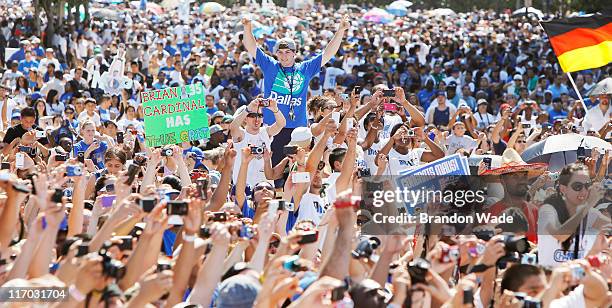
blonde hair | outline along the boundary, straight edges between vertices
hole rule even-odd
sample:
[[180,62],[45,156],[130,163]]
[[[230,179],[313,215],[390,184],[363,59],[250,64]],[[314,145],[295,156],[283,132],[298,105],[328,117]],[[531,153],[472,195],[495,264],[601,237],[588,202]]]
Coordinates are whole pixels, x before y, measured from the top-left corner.
[[79,124],[79,133],[82,132],[83,128],[88,125],[92,125],[96,130],[96,126],[94,122],[94,121],[89,118],[86,118],[84,121]]

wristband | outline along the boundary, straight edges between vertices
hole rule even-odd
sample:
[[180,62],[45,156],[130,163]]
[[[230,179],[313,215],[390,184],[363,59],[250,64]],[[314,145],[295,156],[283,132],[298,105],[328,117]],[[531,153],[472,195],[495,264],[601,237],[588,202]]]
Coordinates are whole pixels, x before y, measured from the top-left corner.
[[279,111],[278,107],[276,111],[272,111],[270,108],[270,110],[275,114],[279,112]]
[[194,242],[196,238],[196,236],[192,234],[190,235],[191,234],[186,234],[184,231],[182,235],[184,241],[187,242]]
[[350,200],[337,200],[334,202],[334,206],[339,209],[342,208],[352,207],[358,209],[360,204],[360,198],[353,196],[352,195]]
[[86,299],[86,295],[82,294],[77,288],[74,284],[69,286],[69,293],[77,302],[81,302],[85,300]]

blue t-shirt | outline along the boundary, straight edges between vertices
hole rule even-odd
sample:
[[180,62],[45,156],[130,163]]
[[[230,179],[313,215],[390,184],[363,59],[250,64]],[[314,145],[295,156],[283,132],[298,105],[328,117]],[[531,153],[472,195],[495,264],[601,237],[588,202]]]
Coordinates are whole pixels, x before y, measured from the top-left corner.
[[202,150],[200,148],[192,146],[192,147],[183,151],[183,156],[187,156],[188,153],[194,153],[195,157],[194,156],[195,163],[194,168],[198,168],[203,165],[201,161],[204,156],[204,154]]
[[[93,163],[100,169],[105,168],[104,163],[104,155],[108,148],[107,142],[100,141],[100,146],[95,150],[91,153],[90,157],[84,157],[87,159],[92,159]],[[85,153],[90,145],[87,144],[82,140],[77,143],[73,145],[73,151],[76,158],[78,154],[80,152]]]
[[33,60],[31,61],[27,61],[24,59],[25,60],[21,60],[18,65],[18,71],[25,73],[25,69],[27,68],[28,69],[34,68],[35,69],[37,68],[39,64],[38,61]]
[[194,45],[189,42],[185,43],[183,43],[177,44],[177,46],[180,50],[182,58],[187,58],[191,52],[191,50],[193,46]]
[[550,123],[554,123],[555,120],[559,119],[563,119],[567,118],[567,112],[563,111],[564,110],[556,111],[553,109],[555,108],[550,108],[549,112],[548,110],[549,116],[549,121]]
[[[273,58],[265,54],[262,50],[258,48],[255,63],[262,69],[264,76],[264,97],[275,99],[280,110],[286,119],[286,128],[307,127],[307,121],[306,102],[309,82],[314,76],[320,72],[322,59],[322,54],[319,54],[315,57],[309,60],[295,64],[292,68],[285,68],[281,69],[280,63]],[[269,125],[273,124],[275,120],[273,112],[268,109],[264,109],[264,123]],[[290,103],[294,105],[295,121],[289,118]]]

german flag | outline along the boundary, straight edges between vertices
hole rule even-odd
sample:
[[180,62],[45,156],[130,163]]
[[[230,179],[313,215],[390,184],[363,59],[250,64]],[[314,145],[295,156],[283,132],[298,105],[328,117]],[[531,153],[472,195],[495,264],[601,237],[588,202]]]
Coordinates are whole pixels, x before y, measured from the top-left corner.
[[553,49],[564,72],[572,72],[604,66],[612,61],[612,16],[596,15],[585,17],[579,17],[559,19],[541,23],[548,36]]

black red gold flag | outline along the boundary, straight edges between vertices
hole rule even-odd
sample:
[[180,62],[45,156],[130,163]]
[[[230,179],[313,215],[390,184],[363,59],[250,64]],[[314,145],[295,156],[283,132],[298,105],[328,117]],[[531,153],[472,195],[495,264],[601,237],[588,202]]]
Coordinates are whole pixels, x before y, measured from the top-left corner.
[[559,63],[564,72],[572,72],[604,66],[612,61],[612,16],[596,15],[592,16],[565,18],[540,23],[548,35],[548,36],[554,52],[558,58]]

